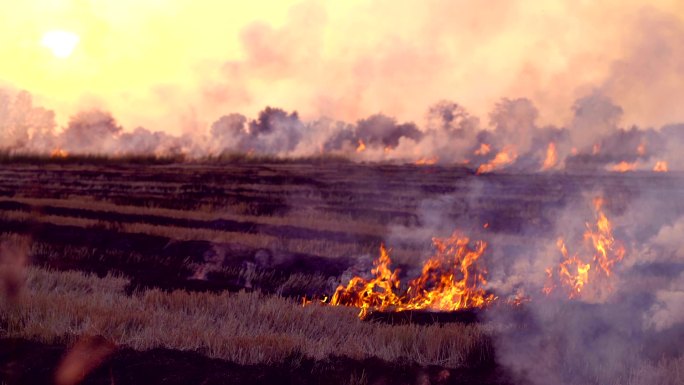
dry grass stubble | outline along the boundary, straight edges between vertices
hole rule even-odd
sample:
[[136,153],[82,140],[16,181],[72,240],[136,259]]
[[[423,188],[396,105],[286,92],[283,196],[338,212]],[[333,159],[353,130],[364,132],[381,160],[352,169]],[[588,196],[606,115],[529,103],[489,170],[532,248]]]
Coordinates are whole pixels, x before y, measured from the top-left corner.
[[122,291],[128,280],[119,277],[109,276],[102,278],[77,272],[58,272],[29,267],[26,272],[26,286],[18,303],[2,302],[2,337],[21,337],[50,343],[61,342],[72,343],[81,336],[100,335],[116,343],[138,350],[145,350],[158,347],[193,351],[243,364],[274,364],[298,353],[318,360],[333,355],[340,355],[358,359],[374,356],[388,361],[409,360],[420,364],[459,367],[473,363],[473,357],[488,357],[490,346],[485,330],[482,326],[457,324],[424,326],[412,325],[394,326],[364,322],[357,319],[355,309],[339,307],[303,306],[285,298],[245,292],[215,294],[178,291],[170,293],[152,290],[126,296]]

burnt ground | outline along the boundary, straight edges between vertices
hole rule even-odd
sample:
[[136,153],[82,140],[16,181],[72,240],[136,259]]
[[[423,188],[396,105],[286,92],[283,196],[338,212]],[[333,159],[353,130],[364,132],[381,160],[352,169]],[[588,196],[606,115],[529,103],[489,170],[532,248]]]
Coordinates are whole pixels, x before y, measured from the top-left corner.
[[[684,191],[683,179],[653,174],[603,175],[550,174],[474,176],[469,170],[458,167],[336,164],[164,164],[160,165],[112,164],[5,164],[0,172],[0,233],[29,235],[34,245],[30,254],[33,263],[61,270],[75,269],[104,275],[111,271],[131,278],[131,290],[155,287],[167,290],[181,289],[207,291],[240,290],[245,284],[237,272],[248,263],[255,265],[269,279],[252,282],[252,288],[273,293],[293,273],[316,276],[316,283],[339,275],[355,264],[358,253],[327,251],[294,252],[270,243],[261,248],[241,242],[218,242],[212,239],[184,240],[182,236],[185,229],[253,236],[302,243],[323,241],[346,247],[361,247],[374,254],[386,234],[359,232],[343,223],[336,229],[259,222],[255,217],[283,217],[305,210],[388,226],[403,226],[410,229],[431,226],[426,210],[438,211],[442,218],[482,238],[482,225],[487,224],[489,234],[517,235],[524,232],[542,236],[550,232],[558,212],[587,191],[600,191],[611,197],[608,208],[615,213],[624,211],[630,199],[648,194],[671,200],[662,220],[664,224],[684,214],[684,203],[668,198]],[[125,226],[142,224],[172,229],[181,237],[127,231]],[[290,289],[283,294],[295,297],[318,295],[330,287],[313,286]],[[172,209],[176,215],[141,213],[115,210],[117,206]],[[198,265],[215,262],[218,249],[220,269],[212,269],[201,282],[193,279]],[[247,215],[244,220],[219,218],[221,210],[238,204]],[[202,220],[181,215],[187,213],[216,212],[217,218]],[[90,207],[89,202],[111,204],[114,208],[103,209]],[[77,220],[95,221],[94,225],[71,224]],[[3,214],[21,214],[29,218],[18,219]],[[426,245],[399,245],[420,248]]]
[[[76,270],[105,275],[113,272],[131,279],[129,291],[159,288],[164,290],[215,291],[257,290],[292,297],[329,295],[332,282],[355,266],[359,255],[352,247],[375,251],[388,235],[390,225],[414,229],[432,225],[425,213],[438,210],[443,219],[485,238],[487,234],[518,235],[522,234],[549,235],[559,212],[587,191],[599,191],[610,198],[606,210],[617,215],[627,210],[630,200],[646,195],[666,206],[659,223],[669,223],[684,214],[684,203],[670,198],[684,193],[683,179],[678,176],[646,173],[587,175],[581,174],[489,175],[477,176],[462,167],[335,163],[213,164],[171,163],[167,164],[69,163],[39,164],[3,164],[0,170],[0,234],[30,236],[30,263],[59,270]],[[368,383],[415,383],[425,375],[434,383],[509,383],[493,359],[477,368],[449,371],[447,377],[441,368],[423,368],[410,363],[385,363],[377,360],[355,361],[339,357],[317,362],[296,357],[280,366],[241,366],[192,353],[160,349],[141,353],[122,348],[84,381],[89,384],[166,383],[299,383],[348,383],[352,373],[365,374]],[[5,383],[48,383],[65,347],[21,340],[1,340],[0,349],[1,374]],[[396,324],[419,323],[478,322],[478,313],[469,311],[447,314],[416,312],[370,314],[373,321]],[[323,229],[315,225],[288,224],[287,217],[305,211],[341,219],[339,227]],[[189,240],[182,234],[190,230],[237,234],[235,242],[221,242],[209,237]],[[127,226],[142,224],[173,230],[169,236],[128,230]],[[354,227],[356,222],[373,223],[386,231],[367,233]],[[275,238],[261,246],[240,241],[240,236]],[[311,242],[331,242],[330,252],[306,246]],[[245,218],[232,219],[220,218],[224,210],[235,212],[236,208]],[[294,273],[304,277],[299,285],[282,286]],[[196,278],[197,266],[212,266],[201,280]],[[297,252],[282,246],[293,241],[303,244]],[[259,272],[248,283],[243,275],[245,269]],[[280,224],[266,223],[258,218],[285,218]],[[201,219],[184,213],[208,213],[211,218]],[[173,215],[164,212],[146,212],[149,208],[172,210]],[[660,227],[643,228],[645,238]],[[406,244],[418,250],[426,246]],[[109,204],[105,210],[96,204]]]

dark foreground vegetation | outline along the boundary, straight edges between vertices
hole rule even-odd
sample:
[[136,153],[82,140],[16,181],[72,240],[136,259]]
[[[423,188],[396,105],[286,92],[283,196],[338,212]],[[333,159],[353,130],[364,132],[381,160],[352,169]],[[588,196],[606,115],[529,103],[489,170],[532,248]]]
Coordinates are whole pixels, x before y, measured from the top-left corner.
[[[322,360],[316,360],[296,355],[291,356],[274,365],[240,365],[223,360],[211,359],[196,353],[160,348],[144,351],[125,349],[116,351],[104,363],[83,379],[82,384],[159,384],[180,385],[198,383],[211,385],[226,384],[355,384],[375,383],[394,384],[418,384],[422,383],[439,384],[507,384],[506,375],[498,367],[485,365],[474,368],[448,369],[437,366],[424,366],[409,362],[388,362],[374,358],[359,360],[332,356]],[[20,339],[2,339],[0,343],[0,360],[12,363],[11,368],[4,371],[3,375],[8,383],[54,383],[54,374],[63,356],[69,352],[65,345],[46,344]]]

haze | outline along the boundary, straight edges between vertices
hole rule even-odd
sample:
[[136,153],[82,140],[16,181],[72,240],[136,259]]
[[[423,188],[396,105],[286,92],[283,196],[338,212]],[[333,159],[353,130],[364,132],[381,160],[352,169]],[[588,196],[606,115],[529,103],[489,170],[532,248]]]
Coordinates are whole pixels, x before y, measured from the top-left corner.
[[[0,85],[30,91],[38,104],[54,110],[62,127],[77,111],[93,108],[109,110],[127,130],[140,126],[175,134],[205,129],[219,116],[235,111],[252,117],[267,104],[299,112],[303,118],[329,117],[350,122],[380,112],[408,121],[424,122],[426,107],[443,98],[456,101],[483,118],[501,97],[528,97],[539,107],[541,124],[564,124],[571,118],[573,101],[598,89],[625,110],[624,125],[655,126],[684,120],[684,112],[677,103],[684,95],[684,5],[678,1],[568,1],[407,1],[400,4],[385,0],[332,2],[318,1],[171,1],[32,0],[0,3]],[[75,33],[81,40],[69,57],[59,59],[41,44],[41,36],[54,29]]]

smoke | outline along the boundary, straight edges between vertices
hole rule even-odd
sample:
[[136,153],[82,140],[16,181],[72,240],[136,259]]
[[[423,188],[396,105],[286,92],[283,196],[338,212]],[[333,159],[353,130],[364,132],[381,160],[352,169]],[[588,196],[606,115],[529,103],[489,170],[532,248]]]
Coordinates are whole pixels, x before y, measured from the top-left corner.
[[595,90],[591,94],[577,100],[573,106],[574,116],[571,125],[571,135],[572,141],[580,150],[586,150],[595,143],[601,133],[610,133],[617,129],[623,114],[623,109],[616,105],[604,94]]
[[666,288],[659,290],[655,293],[655,300],[653,304],[644,315],[643,319],[645,327],[660,332],[684,324],[684,272]]
[[[679,178],[654,179],[630,178],[601,181],[591,177],[582,182],[560,175],[545,177],[520,175],[510,179],[466,177],[456,178],[453,185],[455,192],[422,201],[417,206],[418,220],[415,225],[392,226],[387,241],[393,247],[409,250],[432,236],[439,236],[457,229],[474,241],[482,239],[489,243],[481,262],[487,267],[487,289],[497,295],[500,306],[490,307],[483,315],[492,328],[497,361],[512,372],[517,383],[544,384],[678,384],[681,380],[679,365],[684,354],[680,341],[684,335],[684,245],[681,235],[684,231],[684,209],[674,192],[682,188]],[[590,262],[590,280],[579,294],[570,299],[567,292],[557,285],[548,295],[544,290],[550,282],[549,274],[565,259],[558,245],[558,238],[563,238],[569,257],[577,256]],[[602,198],[600,210],[610,222],[612,246],[606,246],[608,256],[616,255],[621,247],[625,249],[624,257],[612,266],[611,275],[591,274],[602,268],[592,258],[597,252],[587,231],[599,231],[596,198]],[[402,272],[411,277],[419,275],[422,260],[399,257],[392,261],[401,264]],[[544,192],[536,203],[512,205],[508,200],[513,193],[528,197]],[[637,143],[642,137],[633,138],[630,130],[616,132],[618,142]],[[520,296],[527,298],[520,307],[502,303]],[[420,248],[414,255],[429,255],[429,251]],[[568,266],[570,273],[578,273],[573,264]]]
[[253,152],[271,154],[288,155],[297,147],[303,135],[304,125],[299,118],[297,112],[288,113],[282,109],[267,107],[260,112],[258,118],[247,123],[247,118],[238,114],[230,114],[222,117],[211,125],[211,135],[216,149],[220,152]]
[[118,135],[122,130],[110,113],[97,110],[81,112],[71,118],[68,125],[59,138],[60,147],[71,153],[77,152],[100,153],[113,153],[116,149],[116,139]]
[[[545,215],[555,220],[548,232],[537,231],[529,224],[513,238],[534,239],[534,247],[525,246],[524,251],[514,248],[515,241],[495,233],[491,239],[492,244],[506,252],[490,254],[490,288],[505,297],[510,292],[523,292],[530,300],[523,305],[524,321],[508,307],[493,308],[487,315],[489,321],[502,326],[495,339],[498,361],[510,369],[522,382],[536,384],[587,384],[632,383],[643,376],[646,370],[684,355],[684,351],[678,342],[684,333],[684,295],[681,234],[683,219],[670,222],[673,212],[681,212],[674,202],[655,201],[663,191],[663,186],[643,187],[624,195],[611,195],[612,186],[608,185],[601,189],[569,194],[563,207],[558,210],[545,210]],[[542,290],[549,282],[550,268],[558,265],[564,258],[555,240],[564,239],[569,256],[590,256],[598,252],[587,247],[587,232],[599,218],[591,201],[598,196],[604,199],[603,211],[610,221],[616,244],[626,247],[626,256],[614,265],[611,274],[598,281],[590,272],[601,268],[595,260],[591,261],[589,281],[580,294],[571,299],[557,289],[546,295]],[[634,186],[622,186],[623,190],[634,190]],[[677,383],[674,378],[661,383]],[[572,275],[576,273],[573,266],[568,266]],[[650,209],[654,215],[641,215]]]
[[2,149],[11,151],[26,148],[36,151],[44,151],[50,148],[55,122],[55,116],[53,112],[33,105],[32,97],[27,91],[14,92],[8,89],[0,89],[0,141]]
[[407,138],[417,142],[422,138],[422,134],[415,124],[409,123],[397,124],[396,120],[390,117],[381,114],[377,114],[359,121],[356,126],[356,134],[358,138],[368,144],[375,146],[380,146],[391,149],[397,147],[401,138]]
[[221,116],[204,130],[200,125],[191,132],[178,136],[141,127],[129,130],[121,126],[112,113],[99,109],[84,110],[72,116],[67,125],[61,129],[55,129],[54,112],[33,105],[31,95],[24,91],[17,93],[6,91],[0,92],[0,131],[3,151],[46,154],[60,150],[69,154],[138,155],[183,155],[189,158],[201,158],[228,153],[247,153],[280,157],[334,154],[362,161],[419,162],[425,163],[462,164],[482,172],[549,172],[566,170],[572,172],[639,171],[680,171],[683,158],[680,149],[684,144],[684,124],[669,124],[661,128],[621,127],[623,109],[597,89],[575,101],[571,109],[574,115],[567,127],[538,125],[540,111],[531,100],[526,98],[504,98],[494,105],[487,125],[457,102],[442,100],[429,107],[420,123],[402,122],[388,115],[377,113],[351,123],[324,117],[308,121],[301,118],[298,112],[268,106],[251,119],[239,113],[229,113]]
[[183,142],[189,142],[189,139],[177,138],[162,132],[153,132],[141,127],[139,127],[131,132],[124,132],[118,138],[118,142],[117,153],[123,154],[140,155],[153,155],[157,156],[180,155],[184,154]]
[[[380,112],[401,122],[412,121],[421,126],[426,106],[444,98],[457,101],[482,118],[502,96],[529,98],[539,109],[538,125],[566,126],[573,115],[568,105],[595,88],[624,109],[623,124],[651,127],[684,120],[677,101],[681,99],[683,21],[678,1],[613,0],[581,4],[568,0],[550,0],[541,5],[527,0],[497,1],[476,5],[460,0],[409,1],[397,4],[382,0],[333,3],[310,0],[285,1],[265,7],[232,2],[206,4],[183,0],[166,1],[163,7],[126,0],[98,7],[87,2],[31,0],[19,5],[1,6],[0,29],[9,42],[0,48],[3,57],[17,58],[0,63],[1,80],[30,90],[57,112],[59,125],[67,125],[69,116],[94,106],[111,112],[124,127],[142,127],[177,135],[190,132],[198,125],[204,127],[229,110],[252,118],[266,105],[297,111],[306,122],[324,115],[336,121],[354,122]],[[82,42],[69,60],[56,61],[35,41],[47,26],[64,26],[80,36]],[[25,23],[18,22],[12,15],[21,15]],[[34,9],[49,9],[38,14]]]

